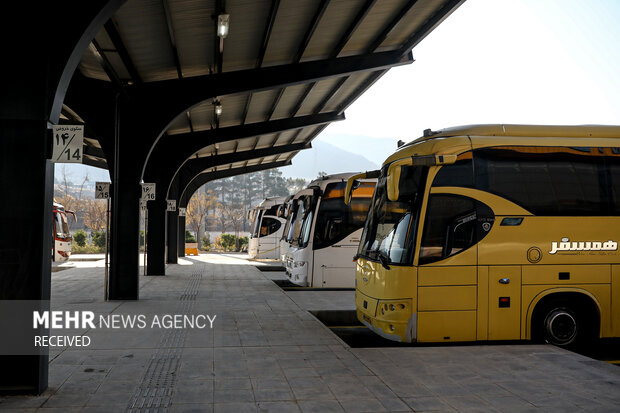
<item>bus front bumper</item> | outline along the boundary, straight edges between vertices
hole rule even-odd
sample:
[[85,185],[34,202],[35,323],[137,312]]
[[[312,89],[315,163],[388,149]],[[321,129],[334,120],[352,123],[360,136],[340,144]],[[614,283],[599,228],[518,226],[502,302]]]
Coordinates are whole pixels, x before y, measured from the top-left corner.
[[417,314],[411,312],[411,299],[387,300],[377,300],[366,296],[358,291],[356,291],[356,301],[357,319],[375,333],[389,340],[401,342],[415,342],[417,330]]

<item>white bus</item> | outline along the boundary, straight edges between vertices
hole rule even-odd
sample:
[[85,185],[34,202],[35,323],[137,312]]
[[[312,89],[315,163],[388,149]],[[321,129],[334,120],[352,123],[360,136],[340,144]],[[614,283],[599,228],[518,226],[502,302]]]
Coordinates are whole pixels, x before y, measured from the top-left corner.
[[298,286],[320,288],[354,288],[355,276],[355,265],[353,261],[374,190],[376,179],[369,179],[358,181],[357,187],[353,189],[350,205],[345,205],[344,196],[347,179],[355,174],[347,173],[326,176],[310,183],[308,187],[295,195],[292,209],[293,217],[288,231],[290,246],[284,261],[288,280]]
[[67,214],[72,215],[74,220],[76,220],[75,212],[71,211],[65,210],[64,206],[55,202],[53,204],[53,235],[54,243],[52,251],[52,260],[55,262],[63,262],[69,259],[71,252],[71,243],[72,237],[69,230],[67,219]]
[[278,212],[285,201],[285,197],[272,197],[265,200],[248,212],[248,217],[251,221],[251,233],[248,248],[248,254],[251,259],[280,259],[279,244],[284,229],[285,219],[278,216]]

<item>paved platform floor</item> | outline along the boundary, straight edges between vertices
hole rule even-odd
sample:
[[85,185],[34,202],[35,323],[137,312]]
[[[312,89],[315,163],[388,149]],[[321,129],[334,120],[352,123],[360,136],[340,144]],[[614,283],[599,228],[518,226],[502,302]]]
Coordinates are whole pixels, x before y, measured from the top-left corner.
[[179,265],[169,265],[166,277],[140,277],[140,300],[136,302],[103,302],[103,267],[67,269],[52,275],[52,309],[94,311],[98,315],[118,314],[123,315],[202,314],[217,315],[212,329],[99,329],[73,331],[91,337],[91,346],[85,349],[65,349],[53,351],[50,357],[49,389],[41,396],[15,396],[0,399],[0,411],[5,412],[301,412],[396,412],[400,411],[481,412],[620,412],[620,368],[550,346],[538,345],[490,345],[351,349],[287,294],[253,266],[239,263],[237,257],[208,255],[181,261]]

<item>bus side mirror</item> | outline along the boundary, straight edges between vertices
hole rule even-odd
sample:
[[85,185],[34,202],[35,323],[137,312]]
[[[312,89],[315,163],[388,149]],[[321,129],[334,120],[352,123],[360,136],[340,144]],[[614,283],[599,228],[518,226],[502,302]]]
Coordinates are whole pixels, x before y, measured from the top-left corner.
[[400,194],[400,181],[403,166],[428,166],[452,164],[456,162],[457,156],[455,155],[423,155],[421,156],[415,156],[398,160],[394,162],[388,167],[387,176],[387,196],[389,201],[398,201]]
[[359,182],[356,183],[356,180],[361,179],[367,179],[378,178],[380,173],[379,169],[374,171],[369,171],[351,176],[347,181],[344,193],[344,201],[345,205],[349,205],[351,201],[353,190],[357,188],[361,183]]
[[399,197],[399,190],[402,167],[405,166],[412,165],[412,158],[406,158],[394,162],[388,167],[386,187],[387,191],[387,197],[389,201],[397,201]]

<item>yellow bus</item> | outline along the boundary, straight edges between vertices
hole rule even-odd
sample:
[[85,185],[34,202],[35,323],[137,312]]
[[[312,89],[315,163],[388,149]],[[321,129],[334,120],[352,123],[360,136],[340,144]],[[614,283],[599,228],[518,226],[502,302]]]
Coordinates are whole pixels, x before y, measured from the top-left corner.
[[[404,342],[439,342],[503,340],[528,340],[545,341],[559,346],[576,347],[594,337],[620,337],[620,255],[618,249],[620,234],[620,126],[572,126],[474,125],[433,132],[427,129],[423,137],[403,146],[385,161],[381,169],[366,174],[379,177],[356,257],[356,307],[358,319],[379,335],[392,340]],[[366,173],[351,178],[347,184],[348,191]]]

